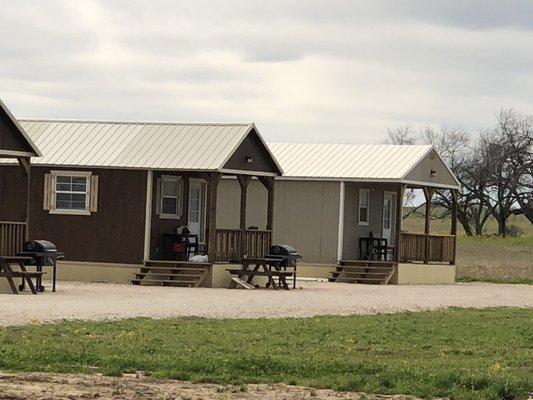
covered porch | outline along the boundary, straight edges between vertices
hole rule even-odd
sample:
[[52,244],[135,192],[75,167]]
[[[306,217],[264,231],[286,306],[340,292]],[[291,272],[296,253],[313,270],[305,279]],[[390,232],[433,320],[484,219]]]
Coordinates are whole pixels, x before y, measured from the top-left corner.
[[[424,263],[440,263],[455,264],[455,245],[457,230],[457,189],[415,185],[383,183],[363,183],[341,182],[341,207],[342,213],[340,221],[338,260],[363,260],[395,262]],[[437,189],[442,193],[447,192],[451,203],[450,224],[449,233],[435,233],[431,231],[431,199]],[[421,189],[425,199],[423,221],[423,228],[407,228],[404,224],[404,197],[407,189]],[[379,242],[383,244],[374,244]]]
[[[235,262],[240,263],[243,257],[263,257],[272,243],[272,230],[274,215],[274,176],[262,175],[255,175],[251,172],[238,174],[218,173],[175,173],[162,171],[150,172],[148,185],[153,188],[151,210],[152,208],[150,247],[147,251],[151,260],[171,260],[188,261],[190,255],[205,255],[210,263],[219,262]],[[217,190],[222,177],[238,180],[240,191],[239,216],[239,227],[218,227],[217,222],[217,214],[226,211],[217,206],[222,194]],[[248,197],[248,186],[252,179],[257,179],[265,188],[267,195],[265,214],[267,225],[250,227],[247,223],[246,216]],[[169,212],[168,207],[176,208],[176,212]],[[172,202],[174,197],[178,203],[175,207]],[[175,246],[183,241],[184,246]],[[188,233],[178,233],[186,229]]]
[[[342,207],[345,213],[342,217],[344,222],[339,249],[338,266],[331,279],[338,282],[367,283],[450,283],[454,281],[456,254],[457,220],[457,201],[458,191],[457,187],[429,186],[412,183],[359,183],[342,182],[341,197],[344,203]],[[431,200],[437,191],[449,199],[451,209],[449,218],[450,222],[449,232],[433,233],[431,225]],[[424,210],[423,218],[419,218],[424,227],[407,227],[404,220],[404,198],[406,191],[411,189],[418,189],[423,195],[425,202],[420,208]],[[370,248],[365,250],[364,243],[371,243]]]

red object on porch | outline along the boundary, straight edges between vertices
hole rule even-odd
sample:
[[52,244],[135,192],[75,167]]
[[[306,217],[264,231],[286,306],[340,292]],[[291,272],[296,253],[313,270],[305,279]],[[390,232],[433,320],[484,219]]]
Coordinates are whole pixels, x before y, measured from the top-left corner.
[[172,247],[173,251],[173,252],[178,253],[184,253],[185,251],[185,243],[181,242],[177,242],[179,243],[173,243]]

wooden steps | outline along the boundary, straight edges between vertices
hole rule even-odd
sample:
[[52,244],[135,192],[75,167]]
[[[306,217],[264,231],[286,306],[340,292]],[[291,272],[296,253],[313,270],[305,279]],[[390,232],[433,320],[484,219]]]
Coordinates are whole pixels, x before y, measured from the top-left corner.
[[358,283],[365,284],[388,284],[396,271],[396,263],[383,261],[340,261],[335,271],[331,272],[331,276],[328,280],[331,282]]
[[199,287],[205,279],[212,265],[208,263],[198,263],[182,261],[169,261],[147,260],[136,274],[134,278],[130,280],[133,285],[154,286],[192,287]]

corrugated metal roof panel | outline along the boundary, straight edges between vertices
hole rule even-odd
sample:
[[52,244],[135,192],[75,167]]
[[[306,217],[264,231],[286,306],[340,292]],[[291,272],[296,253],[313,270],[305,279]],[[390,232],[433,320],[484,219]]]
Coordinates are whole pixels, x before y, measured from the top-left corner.
[[192,170],[219,170],[224,162],[233,152],[253,126],[253,124],[199,124],[87,121],[53,120],[18,120],[28,135],[42,151],[43,157],[33,160],[33,164],[128,168]]
[[318,143],[270,143],[269,146],[274,156],[282,166],[286,177],[301,178],[334,179],[364,179],[387,180],[401,180],[433,147],[429,145],[386,145],[382,144],[374,145],[346,144]]

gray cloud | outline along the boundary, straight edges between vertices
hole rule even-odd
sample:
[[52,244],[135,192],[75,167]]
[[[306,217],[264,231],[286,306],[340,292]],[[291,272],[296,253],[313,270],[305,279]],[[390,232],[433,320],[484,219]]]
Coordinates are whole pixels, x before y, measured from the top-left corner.
[[502,107],[513,107],[528,113],[533,107],[533,51],[533,1],[435,1],[431,0],[349,1],[194,1],[66,1],[60,1],[0,1],[0,95],[18,116],[112,119],[202,121],[256,121],[265,136],[272,140],[367,142],[380,141],[387,127],[405,123],[458,125],[475,130],[492,123],[492,111]]

